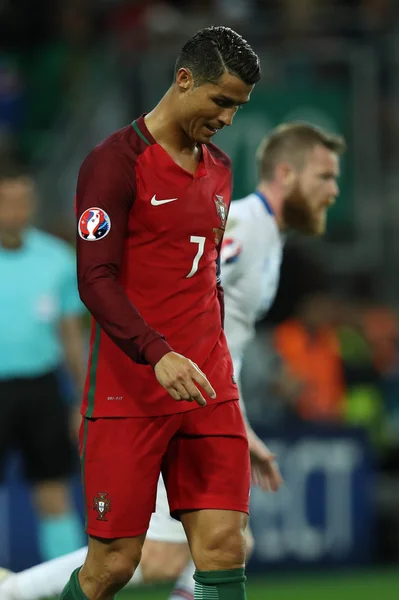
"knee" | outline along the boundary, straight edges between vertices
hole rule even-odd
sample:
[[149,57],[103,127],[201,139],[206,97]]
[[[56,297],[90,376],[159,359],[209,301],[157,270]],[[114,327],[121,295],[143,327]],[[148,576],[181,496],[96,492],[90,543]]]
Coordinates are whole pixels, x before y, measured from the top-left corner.
[[239,568],[244,566],[245,562],[245,535],[243,529],[229,525],[220,525],[207,535],[202,542],[200,551],[195,558],[196,566],[198,570],[215,570],[216,567],[219,570]]
[[134,572],[140,561],[140,554],[136,555],[128,555],[118,552],[111,552],[104,571],[104,575],[108,580],[109,584],[118,588],[125,586],[133,576]]
[[190,552],[187,544],[179,544],[158,542],[147,540],[144,546],[141,564],[143,579],[145,583],[160,583],[174,581],[179,577],[190,558]]
[[138,543],[135,547],[125,547],[114,542],[107,546],[102,546],[100,551],[94,553],[89,546],[89,551],[84,565],[80,573],[81,578],[89,587],[87,589],[111,591],[118,591],[128,583],[132,577],[141,559],[141,548]]

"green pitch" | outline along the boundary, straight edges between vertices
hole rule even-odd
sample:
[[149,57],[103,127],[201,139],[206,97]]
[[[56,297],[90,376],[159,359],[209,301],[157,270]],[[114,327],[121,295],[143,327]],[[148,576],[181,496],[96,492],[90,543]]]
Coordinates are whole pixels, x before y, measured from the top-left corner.
[[[399,572],[383,571],[375,571],[350,574],[337,571],[333,574],[307,575],[288,575],[259,579],[252,578],[247,587],[247,594],[248,600],[376,600],[399,600]],[[135,590],[118,594],[118,600],[167,600],[169,588],[138,588]]]

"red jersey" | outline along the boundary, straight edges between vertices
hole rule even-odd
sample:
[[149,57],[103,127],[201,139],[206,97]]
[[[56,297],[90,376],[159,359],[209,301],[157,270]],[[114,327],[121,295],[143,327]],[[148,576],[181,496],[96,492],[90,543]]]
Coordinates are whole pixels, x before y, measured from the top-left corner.
[[89,417],[157,416],[197,409],[196,403],[176,402],[157,381],[152,367],[171,349],[196,362],[216,390],[216,400],[206,399],[210,403],[238,399],[238,391],[234,381],[232,363],[222,326],[223,314],[223,296],[217,271],[218,255],[231,197],[231,164],[227,156],[213,144],[202,145],[202,159],[194,176],[178,166],[169,155],[152,137],[142,118],[112,135],[90,153],[83,163],[79,174],[76,203],[78,222],[77,253],[79,293],[93,317],[90,354],[82,407],[83,414]]

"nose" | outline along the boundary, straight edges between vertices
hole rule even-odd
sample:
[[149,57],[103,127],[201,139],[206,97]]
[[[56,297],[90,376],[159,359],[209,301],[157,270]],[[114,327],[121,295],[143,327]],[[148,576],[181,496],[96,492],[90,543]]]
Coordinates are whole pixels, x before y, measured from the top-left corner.
[[221,112],[218,118],[219,122],[222,126],[230,126],[232,123],[235,115],[237,111],[237,107],[232,107],[234,108],[228,108],[224,109],[222,113]]
[[334,198],[335,199],[339,194],[339,187],[337,182],[333,180],[332,185],[331,193]]
[[338,197],[339,193],[339,188],[337,183],[332,181],[330,187],[329,185],[328,196],[328,203],[330,206],[334,204],[337,197]]

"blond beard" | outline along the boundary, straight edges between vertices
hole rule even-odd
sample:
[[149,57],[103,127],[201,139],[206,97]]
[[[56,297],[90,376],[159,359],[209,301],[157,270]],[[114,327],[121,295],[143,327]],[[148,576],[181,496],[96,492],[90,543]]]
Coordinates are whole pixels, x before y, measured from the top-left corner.
[[306,197],[302,192],[298,184],[286,198],[283,205],[282,216],[284,227],[288,229],[292,229],[309,236],[315,236],[322,235],[325,230],[325,216],[320,219],[315,217],[315,213],[312,210]]

